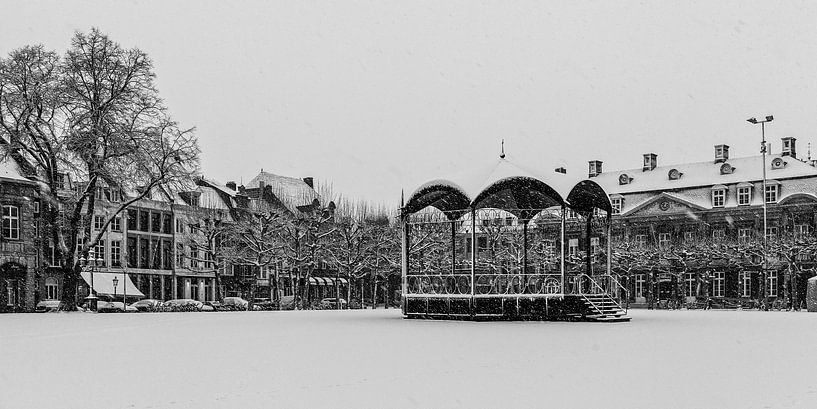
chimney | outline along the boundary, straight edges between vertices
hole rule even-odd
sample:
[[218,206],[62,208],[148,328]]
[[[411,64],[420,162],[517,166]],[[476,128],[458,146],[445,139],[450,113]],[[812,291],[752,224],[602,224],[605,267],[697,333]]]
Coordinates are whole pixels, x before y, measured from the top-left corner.
[[597,160],[591,160],[593,161],[589,161],[589,165],[588,176],[591,178],[596,176],[602,173],[602,163],[604,162]]
[[237,190],[237,186],[235,181],[229,181],[226,183],[226,187],[230,189],[235,191]]
[[714,145],[715,151],[715,158],[714,163],[719,163],[726,162],[729,158],[729,146],[724,144]]
[[314,186],[313,177],[307,177],[303,178],[304,183],[306,183],[310,188],[314,188]]
[[259,187],[261,191],[263,191],[265,187],[265,183],[262,179],[260,182],[259,180]]
[[555,169],[555,172],[563,174],[565,174],[567,173],[566,168],[562,167],[559,167]]
[[654,169],[657,165],[657,155],[653,153],[646,153],[648,154],[643,154],[643,160],[644,158],[643,164],[642,171],[650,171]]
[[790,156],[796,160],[796,138],[792,137],[781,137],[782,143],[782,156]]

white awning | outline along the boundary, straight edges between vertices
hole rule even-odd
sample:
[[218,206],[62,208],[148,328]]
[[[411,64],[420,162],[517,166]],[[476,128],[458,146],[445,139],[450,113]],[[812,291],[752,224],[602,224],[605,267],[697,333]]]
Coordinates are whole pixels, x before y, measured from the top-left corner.
[[[97,294],[114,295],[114,290],[113,279],[117,278],[116,294],[121,295],[125,294],[131,297],[145,297],[145,295],[138,290],[126,273],[93,272],[93,287]],[[82,277],[89,286],[91,285],[91,272],[84,270],[81,274]]]
[[337,281],[342,285],[348,284],[348,280],[346,278],[342,278],[320,277],[310,277],[310,285],[334,286]]

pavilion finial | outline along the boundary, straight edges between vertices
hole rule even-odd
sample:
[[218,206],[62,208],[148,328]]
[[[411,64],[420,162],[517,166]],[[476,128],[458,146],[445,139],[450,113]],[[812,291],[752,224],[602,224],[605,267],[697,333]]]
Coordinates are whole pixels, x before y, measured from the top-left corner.
[[811,142],[809,142],[808,145],[808,161],[811,161]]
[[500,158],[503,159],[504,159],[506,155],[505,156],[504,145],[504,139],[502,139],[501,142],[501,151]]
[[404,206],[404,191],[405,190],[401,189],[401,205],[400,203],[401,210]]

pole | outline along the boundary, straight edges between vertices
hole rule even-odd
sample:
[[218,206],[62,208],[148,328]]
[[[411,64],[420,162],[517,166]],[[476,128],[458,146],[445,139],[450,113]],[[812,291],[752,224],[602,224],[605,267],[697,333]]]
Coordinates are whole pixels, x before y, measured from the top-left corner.
[[475,280],[476,254],[477,249],[476,238],[476,209],[472,207],[471,210],[471,252],[472,250],[471,259],[471,300],[470,302],[471,306],[470,310],[472,317],[474,313]]
[[560,271],[561,277],[562,295],[566,294],[565,293],[565,215],[565,206],[563,203],[561,210],[561,215],[560,238],[560,251],[561,255],[560,260]]
[[766,155],[765,126],[765,122],[761,122],[762,138],[762,145],[761,149],[763,165],[762,163],[763,193],[762,192],[763,217],[763,258],[762,289],[761,293],[763,296],[765,305],[766,292],[767,272],[768,267],[767,260],[767,243],[768,239],[767,230],[767,206],[766,193],[767,189],[766,170]]

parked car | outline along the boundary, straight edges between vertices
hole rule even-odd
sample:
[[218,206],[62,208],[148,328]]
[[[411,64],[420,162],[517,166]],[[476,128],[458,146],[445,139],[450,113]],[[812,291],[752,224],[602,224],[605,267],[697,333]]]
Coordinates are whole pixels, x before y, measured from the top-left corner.
[[247,310],[248,305],[248,301],[242,298],[238,297],[225,297],[223,301],[223,306],[229,309],[238,310]]
[[321,300],[320,305],[320,309],[337,309],[340,303],[340,309],[348,309],[348,304],[346,300],[342,298],[337,298],[331,297],[329,298],[325,298]]
[[161,310],[166,311],[202,311],[204,306],[202,302],[196,300],[190,299],[174,299],[163,302],[160,308]]
[[105,301],[99,300],[97,303],[97,312],[138,312],[137,308],[130,305],[125,306],[124,302],[112,301]]
[[61,310],[65,306],[65,302],[58,300],[43,300],[38,303],[35,308],[35,312],[53,312]]
[[130,304],[130,306],[135,308],[141,312],[150,312],[157,311],[158,307],[161,305],[161,301],[153,299],[143,299]]
[[294,310],[295,308],[295,296],[282,296],[280,302],[280,310]]
[[257,298],[253,300],[253,310],[277,310],[277,303],[273,301],[268,298]]

